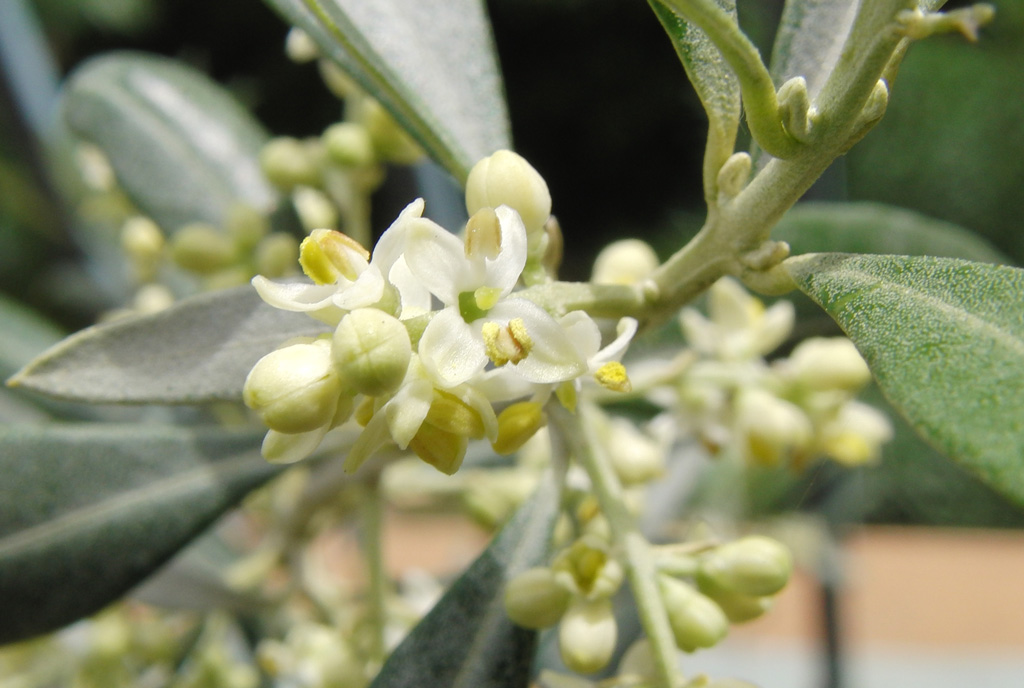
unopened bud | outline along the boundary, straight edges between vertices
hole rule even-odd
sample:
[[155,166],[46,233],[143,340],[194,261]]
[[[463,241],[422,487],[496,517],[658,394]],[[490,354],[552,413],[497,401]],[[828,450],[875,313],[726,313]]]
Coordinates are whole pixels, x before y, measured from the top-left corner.
[[505,408],[498,416],[498,434],[491,446],[498,455],[512,454],[521,448],[546,422],[541,405],[535,402],[524,401],[513,404]]
[[741,152],[730,156],[721,167],[717,176],[718,191],[726,198],[733,198],[743,191],[749,181],[752,168],[752,159],[748,153]]
[[803,386],[813,390],[832,390],[857,391],[870,381],[871,375],[869,368],[852,342],[844,337],[823,338],[817,337],[805,340],[795,347],[787,360],[783,363],[784,370]]
[[423,150],[395,120],[387,110],[375,100],[365,99],[362,104],[361,113],[361,121],[366,128],[374,145],[375,150],[380,158],[401,165],[413,164],[423,157]]
[[607,426],[607,432],[602,433],[613,468],[621,481],[626,485],[633,485],[645,483],[663,475],[665,468],[665,449],[660,443],[638,429],[634,423],[622,418],[612,418]]
[[638,239],[624,239],[612,243],[601,250],[594,263],[591,280],[594,284],[610,284],[629,285],[636,284],[647,278],[659,265],[659,258],[648,243]]
[[697,649],[713,647],[726,636],[729,626],[729,621],[720,607],[712,600],[699,592],[692,586],[680,580],[663,575],[657,580],[677,646],[684,651],[691,652]]
[[776,594],[784,588],[792,572],[792,558],[787,548],[776,540],[762,536],[749,536],[721,546],[701,558],[697,577],[701,588],[710,591],[720,591],[758,597]]
[[316,44],[306,32],[294,26],[286,36],[285,53],[293,62],[300,63],[310,62],[319,56],[319,50]]
[[331,349],[333,359],[344,384],[361,393],[371,396],[377,396],[395,391],[404,379],[410,362],[412,350],[407,330],[397,318],[375,308],[360,308],[352,311],[342,319],[335,332]]
[[200,274],[210,274],[231,265],[235,259],[235,248],[233,243],[225,233],[210,225],[203,223],[193,223],[181,227],[172,237],[172,257],[175,263],[187,270]]
[[801,460],[807,452],[812,438],[812,428],[810,420],[800,408],[762,389],[752,388],[740,391],[736,406],[737,430],[744,453],[748,459],[760,465],[775,466],[787,458]]
[[556,582],[554,574],[550,568],[540,567],[530,569],[516,576],[506,586],[504,598],[505,608],[511,620],[521,626],[531,629],[541,629],[555,625],[565,613],[571,599],[570,592]]
[[240,248],[248,250],[258,245],[261,240],[268,235],[270,228],[268,220],[260,210],[250,205],[243,203],[235,203],[230,206],[225,219],[225,228],[228,234]]
[[342,122],[331,126],[323,133],[322,138],[327,154],[331,161],[344,167],[360,167],[371,164],[375,161],[373,142],[367,129],[360,124],[353,122]]
[[281,232],[276,232],[267,236],[257,245],[254,260],[256,271],[259,274],[269,278],[281,277],[296,272],[299,255],[299,243],[292,235]]
[[483,207],[496,208],[501,205],[506,205],[518,212],[527,230],[531,245],[540,241],[544,233],[544,225],[551,213],[551,197],[544,179],[524,158],[509,150],[501,150],[475,164],[468,176],[466,188],[466,208],[471,216]]
[[710,596],[722,610],[732,624],[744,623],[760,617],[772,607],[774,597],[768,596],[752,596],[735,593],[721,592],[713,593],[702,588],[702,592]]
[[321,173],[316,158],[302,141],[287,137],[280,137],[272,140],[265,145],[260,154],[261,169],[271,183],[285,191],[290,191],[297,186],[316,186],[320,183]]
[[326,341],[320,340],[307,344],[296,344],[271,352],[258,361],[247,377],[243,390],[243,399],[247,406],[259,413],[267,426],[282,433],[301,433],[311,431],[331,422],[336,412],[341,389],[339,380],[331,361],[330,346]]
[[580,673],[593,673],[605,667],[612,657],[617,639],[617,625],[613,614],[610,600],[605,599],[597,600],[581,600],[572,605],[564,615],[559,626],[559,643],[562,660],[570,670]]
[[163,234],[155,222],[150,217],[136,216],[126,220],[121,232],[121,245],[123,250],[136,265],[143,280],[151,277],[161,256],[165,243]]

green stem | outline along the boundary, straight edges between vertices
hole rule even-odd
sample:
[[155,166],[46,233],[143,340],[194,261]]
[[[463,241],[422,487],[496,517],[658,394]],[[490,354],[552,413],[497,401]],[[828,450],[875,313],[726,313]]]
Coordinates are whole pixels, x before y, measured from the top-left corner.
[[551,404],[551,418],[568,444],[573,455],[590,477],[595,495],[609,524],[614,545],[621,549],[625,556],[626,570],[642,626],[651,645],[661,685],[665,688],[680,688],[685,681],[678,665],[678,652],[671,627],[656,581],[657,571],[651,545],[636,527],[635,519],[627,509],[621,484],[607,457],[592,438],[587,417],[593,412],[587,405],[582,405],[575,416],[557,404]]
[[738,78],[751,135],[762,149],[778,158],[788,158],[797,154],[804,146],[786,131],[780,118],[775,85],[755,46],[739,28],[735,20],[713,0],[660,0],[685,20],[699,27],[720,50],[724,58]]

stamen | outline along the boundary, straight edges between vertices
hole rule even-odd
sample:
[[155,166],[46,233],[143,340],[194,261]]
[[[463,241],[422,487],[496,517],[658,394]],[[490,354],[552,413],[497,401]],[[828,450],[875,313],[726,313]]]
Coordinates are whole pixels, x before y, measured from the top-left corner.
[[613,361],[601,366],[594,374],[595,378],[599,384],[612,391],[621,392],[631,392],[632,386],[623,364]]
[[467,223],[465,237],[465,254],[467,258],[478,257],[494,260],[500,252],[501,244],[501,232],[500,223],[494,210],[489,207],[484,207],[473,214]]
[[487,354],[490,359],[497,366],[502,366],[508,363],[518,363],[527,357],[532,349],[533,342],[526,329],[524,321],[520,318],[514,318],[504,327],[494,322],[484,323],[481,330]]

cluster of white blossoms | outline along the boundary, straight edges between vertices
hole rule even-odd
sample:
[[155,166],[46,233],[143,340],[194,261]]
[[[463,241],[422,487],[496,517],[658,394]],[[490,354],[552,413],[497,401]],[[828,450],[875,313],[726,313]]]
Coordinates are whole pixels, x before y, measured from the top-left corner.
[[305,313],[334,327],[333,333],[314,339],[292,342],[262,358],[251,371],[244,386],[244,400],[270,428],[263,443],[263,456],[274,462],[293,462],[311,454],[331,430],[353,422],[362,428],[346,456],[346,470],[353,471],[380,448],[393,445],[412,452],[444,473],[453,474],[460,466],[470,440],[487,438],[499,454],[514,452],[545,423],[543,406],[553,395],[570,407],[584,378],[591,377],[610,389],[625,389],[629,384],[619,360],[636,330],[636,320],[620,320],[614,340],[604,347],[598,323],[581,310],[556,316],[515,293],[525,270],[542,253],[551,200],[544,180],[523,158],[503,150],[477,163],[468,178],[466,198],[470,218],[461,238],[423,217],[424,201],[411,202],[369,252],[346,235],[332,230],[314,230],[300,247],[300,265],[313,283],[276,283],[259,276],[252,281],[261,297],[273,307]]
[[[798,469],[814,458],[825,456],[849,467],[878,460],[882,445],[893,437],[891,423],[883,413],[855,398],[870,380],[870,370],[850,340],[843,337],[804,339],[787,357],[768,362],[764,358],[786,340],[792,332],[794,312],[791,302],[780,301],[767,308],[734,280],[725,277],[709,289],[708,317],[690,307],[681,312],[680,323],[690,346],[669,384],[655,384],[648,398],[668,408],[681,423],[680,432],[696,437],[712,453],[733,452],[752,464],[770,466],[788,464]],[[634,366],[635,377],[639,380],[644,373]]]

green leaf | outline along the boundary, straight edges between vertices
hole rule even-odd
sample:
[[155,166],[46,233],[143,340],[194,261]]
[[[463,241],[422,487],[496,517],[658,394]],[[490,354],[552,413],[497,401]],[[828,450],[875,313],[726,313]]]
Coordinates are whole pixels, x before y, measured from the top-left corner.
[[771,74],[777,87],[794,77],[801,76],[806,80],[809,94],[812,99],[818,93],[838,61],[861,4],[847,0],[786,0],[773,48],[771,63]]
[[511,148],[508,117],[489,24],[482,0],[265,0],[289,22],[309,34],[327,56],[339,65],[380,102],[432,157],[463,183],[473,163],[499,149]]
[[448,686],[454,688],[516,688],[528,685],[537,633],[514,625],[504,612],[503,595],[506,582],[523,570],[545,563],[551,534],[559,512],[559,488],[549,476],[530,500],[524,504],[494,540],[393,653],[371,688],[404,688],[416,686]]
[[[657,0],[648,1],[669,36],[686,72],[702,103],[709,119],[709,131],[705,159],[705,193],[709,200],[717,199],[717,191],[709,185],[715,185],[718,171],[733,151],[741,113],[740,84],[719,50],[702,30],[686,21],[669,8]],[[716,0],[720,6],[736,17],[735,0]]]
[[844,203],[809,202],[798,204],[784,216],[772,233],[772,238],[788,242],[794,254],[828,252],[909,255],[924,255],[958,258],[980,262],[1003,264],[1013,262],[976,234],[951,223],[928,217],[913,211],[882,204],[866,202]]
[[1017,504],[1024,506],[1024,271],[1013,267],[988,265],[947,258],[813,254],[790,259],[785,264],[801,289],[824,308],[839,324],[865,357],[884,394],[922,436]]
[[260,459],[258,435],[220,430],[108,424],[44,425],[0,428],[0,468],[5,478],[0,484],[0,606],[4,611],[0,625],[0,643],[15,641],[52,630],[97,611],[126,593],[252,490],[280,470]]
[[265,304],[251,287],[244,286],[189,298],[162,312],[90,327],[70,337],[39,356],[8,382],[58,398],[98,403],[193,403],[239,399],[248,370],[263,356],[291,338],[326,333],[328,327],[304,314],[279,310]]
[[63,97],[63,112],[68,125],[76,134],[100,147],[107,154],[121,185],[141,210],[170,232],[187,223],[200,221],[221,225],[229,208],[240,201],[266,212],[276,203],[276,193],[262,175],[258,156],[268,137],[258,123],[224,90],[201,73],[168,58],[123,51],[91,59],[72,72]]

